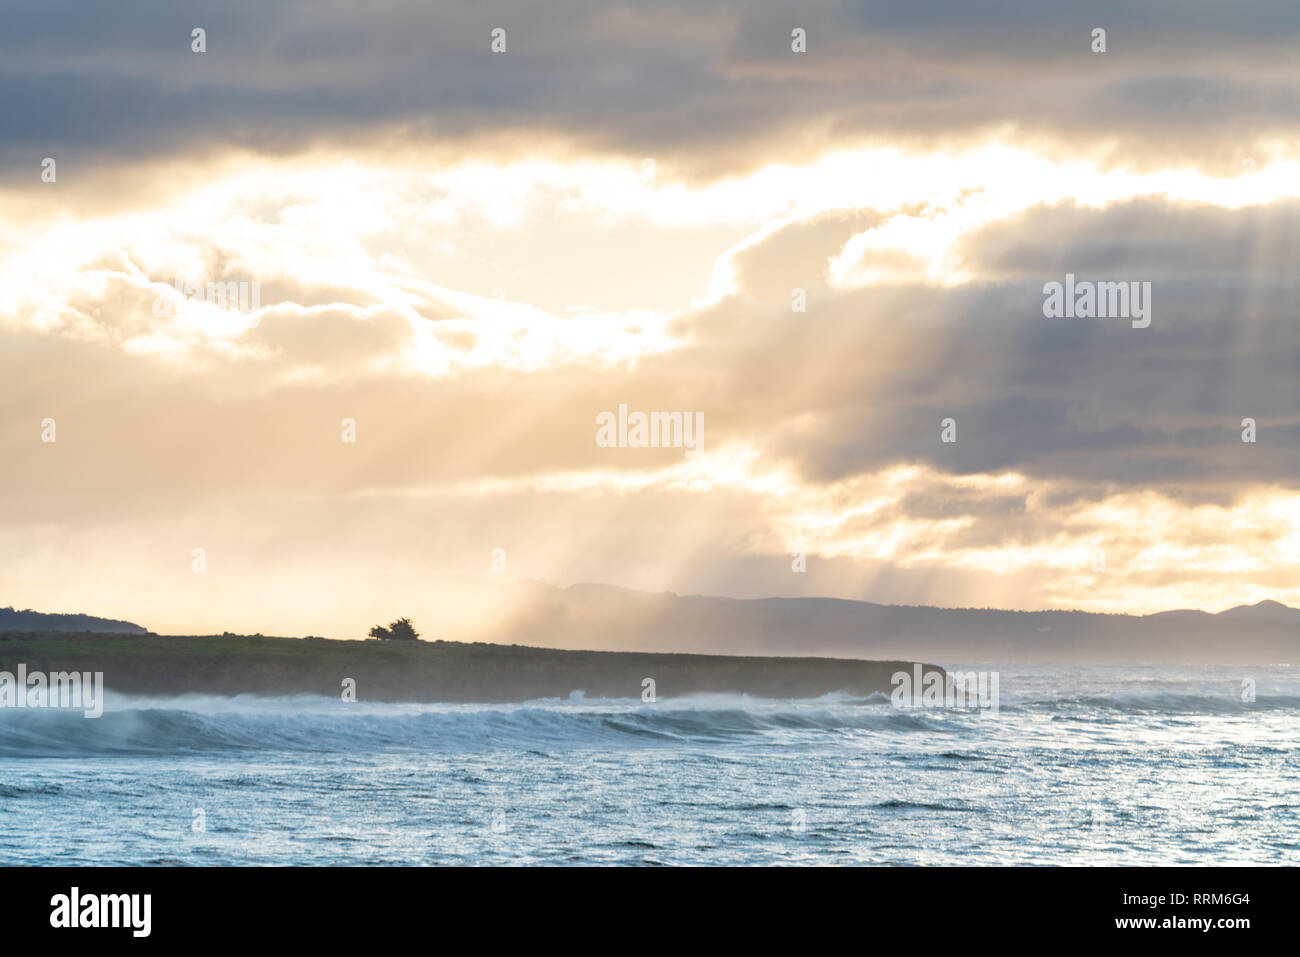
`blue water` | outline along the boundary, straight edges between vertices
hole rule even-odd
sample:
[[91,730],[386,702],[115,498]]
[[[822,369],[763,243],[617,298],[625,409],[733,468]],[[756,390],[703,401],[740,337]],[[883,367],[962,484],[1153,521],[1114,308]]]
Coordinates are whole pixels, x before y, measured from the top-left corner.
[[[970,665],[1000,672],[1000,712],[895,709],[885,698],[781,701],[722,696],[659,701],[574,699],[487,706],[347,703],[319,698],[110,698],[103,718],[87,720],[78,712],[0,709],[0,864],[449,864],[531,863],[744,864],[1300,864],[1300,669],[1028,666]],[[1242,679],[1255,681],[1256,701],[1242,701]]]

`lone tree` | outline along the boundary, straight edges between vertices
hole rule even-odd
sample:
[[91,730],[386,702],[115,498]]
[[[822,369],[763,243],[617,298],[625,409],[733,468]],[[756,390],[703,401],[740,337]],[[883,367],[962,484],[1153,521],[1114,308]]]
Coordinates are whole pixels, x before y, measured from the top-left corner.
[[383,640],[417,640],[419,635],[412,626],[409,618],[403,617],[391,622],[387,628],[377,625],[371,628],[369,632],[370,637]]

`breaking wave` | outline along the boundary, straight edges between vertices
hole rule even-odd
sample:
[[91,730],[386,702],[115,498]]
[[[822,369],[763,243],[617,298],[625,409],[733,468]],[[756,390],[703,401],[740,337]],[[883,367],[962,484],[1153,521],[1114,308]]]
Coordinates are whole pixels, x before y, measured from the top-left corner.
[[[79,711],[0,709],[0,757],[54,757],[84,754],[187,754],[219,751],[367,752],[519,749],[554,750],[619,747],[669,747],[754,742],[791,745],[808,739],[881,733],[940,732],[959,735],[973,731],[981,718],[971,709],[894,709],[883,694],[864,699],[835,694],[812,700],[778,701],[728,695],[707,695],[645,703],[638,701],[573,698],[502,705],[348,703],[320,697],[195,696],[155,699],[110,695],[103,716],[88,720]],[[1192,693],[1137,687],[1106,694],[1003,694],[1001,712],[1040,712],[1092,721],[1124,721],[1129,714],[1230,714],[1300,708],[1300,694],[1275,693],[1245,704],[1228,687]]]
[[749,738],[788,739],[809,733],[848,733],[879,730],[933,729],[935,714],[897,711],[883,695],[864,700],[834,696],[802,702],[773,702],[734,696],[710,696],[653,703],[605,700],[538,701],[515,705],[353,704],[315,697],[240,698],[112,699],[101,718],[87,719],[78,711],[7,709],[0,711],[0,756],[68,756],[87,753],[181,754],[211,751],[270,750],[331,752],[409,750],[569,749],[586,747],[703,745]]

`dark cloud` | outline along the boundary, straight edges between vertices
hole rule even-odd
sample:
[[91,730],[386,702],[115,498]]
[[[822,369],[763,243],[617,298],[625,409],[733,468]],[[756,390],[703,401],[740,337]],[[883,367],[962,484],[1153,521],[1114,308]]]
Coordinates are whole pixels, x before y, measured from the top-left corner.
[[998,222],[968,237],[963,244],[962,262],[985,276],[1006,280],[1072,272],[1080,275],[1105,272],[1107,278],[1118,278],[1120,274],[1148,280],[1204,280],[1221,277],[1242,291],[1241,283],[1289,281],[1300,258],[1300,201],[1289,199],[1234,209],[1190,203],[1175,203],[1152,196],[1099,209],[1068,204],[1035,207],[1019,217]]
[[[1115,157],[1236,164],[1263,138],[1300,132],[1300,75],[1291,67],[1300,21],[1291,2],[1261,2],[1242,8],[1202,0],[1145,4],[1044,5],[1036,2],[915,4],[820,2],[797,6],[775,3],[531,3],[447,4],[297,0],[235,5],[208,0],[179,7],[159,0],[95,3],[53,0],[8,11],[0,45],[0,156],[8,180],[50,154],[74,170],[126,159],[239,145],[281,152],[322,140],[358,144],[373,135],[437,143],[527,130],[571,136],[589,145],[669,158],[692,170],[752,164],[759,144],[763,159],[820,149],[832,138],[874,136],[919,144],[997,129],[1050,137],[1066,148],[1115,142]],[[488,52],[489,30],[505,27],[510,49],[504,56]],[[790,30],[797,26],[808,31],[809,53],[790,53]],[[1093,27],[1108,29],[1109,53],[1088,51]],[[208,53],[190,53],[190,30],[207,29]]]
[[[1293,270],[1300,203],[1230,210],[1146,200],[1099,209],[1043,208],[977,233],[966,245],[966,265],[993,278],[950,288],[879,284],[846,293],[823,292],[806,314],[791,314],[788,301],[760,302],[741,294],[700,317],[693,351],[648,362],[647,370],[668,362],[680,369],[722,368],[731,417],[713,429],[714,437],[748,436],[816,481],[833,481],[900,461],[917,461],[962,474],[1013,469],[1046,479],[1131,486],[1206,487],[1208,496],[1263,480],[1292,484],[1300,473],[1300,332],[1293,317],[1300,286]],[[1043,317],[1043,283],[1064,279],[1068,270],[1081,280],[1152,281],[1151,327],[1137,330],[1125,319],[1048,319]],[[768,266],[762,282],[779,290],[799,282],[797,272],[777,273],[781,260],[755,248],[748,255]],[[1259,443],[1241,443],[1241,419],[1257,419]],[[941,442],[941,420],[956,419],[958,442]]]

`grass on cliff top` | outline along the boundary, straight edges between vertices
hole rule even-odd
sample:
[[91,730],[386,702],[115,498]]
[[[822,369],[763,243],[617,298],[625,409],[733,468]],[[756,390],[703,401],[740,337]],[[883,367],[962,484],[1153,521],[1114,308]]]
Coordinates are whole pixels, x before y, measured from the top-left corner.
[[0,632],[0,656],[10,658],[28,653],[46,656],[64,653],[92,653],[112,655],[145,654],[163,656],[264,656],[313,658],[349,656],[359,654],[387,656],[420,655],[436,651],[448,652],[456,649],[491,648],[499,653],[504,646],[477,646],[438,641],[329,640],[321,638],[295,638],[254,635],[166,636],[79,632]]

